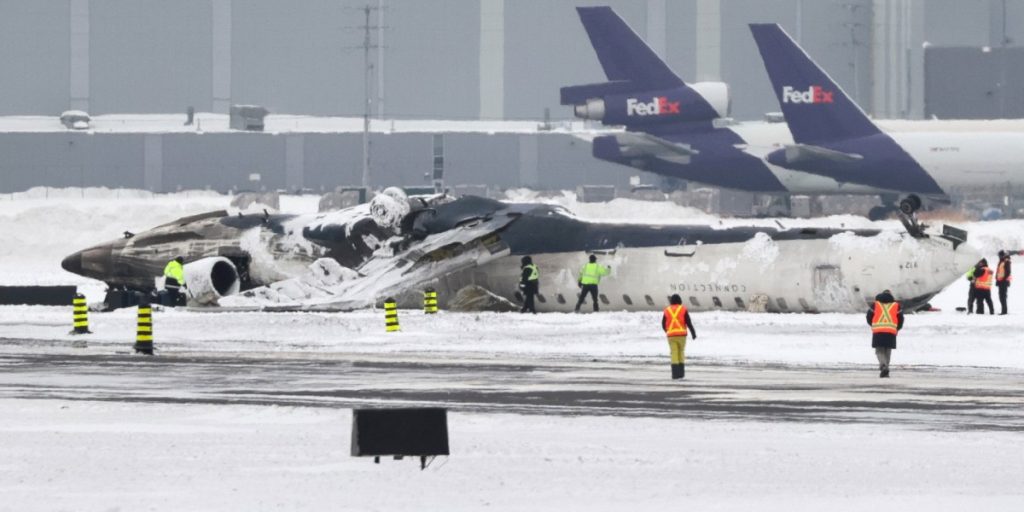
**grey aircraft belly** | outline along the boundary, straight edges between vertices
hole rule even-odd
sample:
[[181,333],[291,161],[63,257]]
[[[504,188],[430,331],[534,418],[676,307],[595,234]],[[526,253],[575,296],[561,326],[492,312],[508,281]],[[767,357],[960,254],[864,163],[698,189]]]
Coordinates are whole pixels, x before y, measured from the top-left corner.
[[399,299],[402,306],[417,307],[423,288],[436,288],[442,307],[461,289],[472,284],[512,302],[519,302],[520,257],[530,254],[541,270],[538,311],[573,311],[577,296],[577,273],[590,253],[612,269],[600,284],[602,308],[620,310],[660,310],[674,292],[680,294],[691,310],[760,310],[790,312],[862,312],[881,289],[890,289],[909,309],[921,305],[956,279],[979,258],[961,237],[937,233],[908,233],[883,230],[800,229],[593,222],[581,219],[560,207],[545,204],[508,203],[472,196],[455,199],[446,196],[410,197],[394,192],[377,196],[369,203],[338,211],[311,215],[230,215],[221,211],[190,217],[72,254],[62,262],[65,270],[104,281],[113,288],[152,291],[165,263],[179,254],[186,259],[186,281],[194,303],[315,310],[345,310],[371,306],[390,296]]

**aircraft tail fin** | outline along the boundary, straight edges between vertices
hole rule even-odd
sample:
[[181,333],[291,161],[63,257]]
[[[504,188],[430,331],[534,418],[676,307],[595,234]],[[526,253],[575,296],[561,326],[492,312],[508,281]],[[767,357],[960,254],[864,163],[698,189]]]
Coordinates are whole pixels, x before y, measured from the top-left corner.
[[639,91],[649,91],[682,87],[684,83],[667,65],[626,23],[622,18],[608,6],[594,7],[578,7],[577,11],[608,80],[604,83],[566,87],[562,89],[562,104],[579,103],[587,98],[612,94],[622,94]]
[[772,85],[795,142],[803,144],[816,144],[874,135],[881,132],[858,105],[849,97],[829,75],[814,62],[778,24],[751,24],[750,29],[757,44]]

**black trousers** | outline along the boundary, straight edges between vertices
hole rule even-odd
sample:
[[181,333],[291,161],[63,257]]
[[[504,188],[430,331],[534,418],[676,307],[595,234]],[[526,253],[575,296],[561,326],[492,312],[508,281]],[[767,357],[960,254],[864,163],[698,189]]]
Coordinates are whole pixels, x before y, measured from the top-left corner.
[[969,292],[967,306],[967,313],[969,314],[973,313],[975,305],[976,298],[975,289],[972,283],[969,287]]
[[997,284],[1000,303],[1001,305],[1001,314],[1007,314],[1007,307],[1008,309],[1007,300],[1007,295],[1009,284]]
[[987,303],[990,314],[994,314],[994,307],[990,290],[975,289],[975,298],[977,305],[976,314],[984,314],[984,307]]
[[594,311],[599,311],[598,296],[598,285],[594,284],[586,284],[582,286],[582,288],[575,308],[578,312],[584,302],[588,293],[591,295]]
[[536,313],[535,304],[535,298],[536,292],[528,289],[524,290],[524,303],[520,313],[525,313],[528,311],[532,313]]

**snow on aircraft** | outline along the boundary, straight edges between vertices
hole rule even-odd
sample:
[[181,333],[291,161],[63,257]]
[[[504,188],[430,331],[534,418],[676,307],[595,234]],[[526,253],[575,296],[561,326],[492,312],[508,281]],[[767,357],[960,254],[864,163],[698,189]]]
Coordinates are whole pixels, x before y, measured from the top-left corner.
[[303,215],[271,214],[230,215],[223,211],[193,216],[74,253],[62,262],[64,270],[103,281],[113,288],[152,291],[165,263],[179,254],[185,258],[185,278],[192,301],[225,305],[310,310],[348,310],[372,306],[386,297],[396,297],[404,307],[418,307],[425,286],[437,289],[442,306],[464,287],[474,285],[510,301],[519,301],[520,256],[531,255],[542,275],[537,307],[542,311],[572,311],[578,291],[576,273],[588,254],[600,254],[600,262],[611,266],[612,274],[600,285],[602,307],[617,310],[661,310],[672,293],[679,293],[693,311],[762,309],[783,312],[862,312],[880,290],[888,288],[911,309],[919,307],[957,278],[980,258],[965,242],[967,233],[948,227],[939,232],[824,229],[593,222],[578,218],[560,206],[532,203],[508,203],[480,197],[406,196],[398,189],[390,189],[362,205],[326,213]]
[[[798,57],[810,62],[802,50],[782,47],[777,42],[769,51],[758,41],[767,63],[781,69],[800,65],[795,75],[772,80],[788,123],[733,121],[727,118],[730,98],[724,83],[686,84],[610,7],[581,7],[576,8],[608,80],[602,83],[562,87],[561,104],[574,106],[574,115],[626,130],[592,138],[592,152],[598,158],[658,174],[727,188],[771,194],[842,194],[879,195],[887,206],[875,208],[870,217],[882,218],[897,206],[910,215],[926,200],[943,201],[949,187],[1006,184],[1012,167],[1024,163],[1009,149],[1024,144],[1024,131],[1006,132],[978,121],[879,121],[873,124],[824,73],[814,74],[807,64],[792,64]],[[808,116],[813,108],[827,115]],[[810,90],[810,101],[802,102]]]

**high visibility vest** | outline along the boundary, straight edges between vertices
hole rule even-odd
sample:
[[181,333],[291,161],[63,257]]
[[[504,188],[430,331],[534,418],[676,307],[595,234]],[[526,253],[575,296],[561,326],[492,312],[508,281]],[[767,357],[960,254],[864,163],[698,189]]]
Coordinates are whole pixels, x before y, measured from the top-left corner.
[[183,265],[172,259],[165,267],[164,272],[164,276],[167,278],[173,278],[176,282],[177,286],[165,284],[165,287],[170,288],[176,288],[184,284],[184,278]]
[[1012,276],[1006,276],[1006,261],[1002,259],[999,263],[997,268],[996,281],[1000,283],[1009,281]]
[[523,267],[532,271],[528,277],[528,281],[535,281],[539,280],[539,272],[538,267],[534,264],[529,264]]
[[582,269],[580,275],[580,283],[585,285],[590,284],[599,284],[602,275],[607,275],[608,271],[607,268],[597,263],[586,263]]
[[667,327],[666,334],[669,337],[686,336],[688,332],[685,320],[687,310],[685,306],[681,305],[670,305],[664,309],[664,316]]
[[976,277],[974,287],[975,285],[975,289],[982,290],[990,290],[993,285],[994,274],[990,268],[986,267],[982,271],[981,275]]
[[876,301],[874,305],[874,313],[871,326],[873,333],[880,333],[897,334],[898,328],[898,317],[900,310],[899,302],[883,303]]

